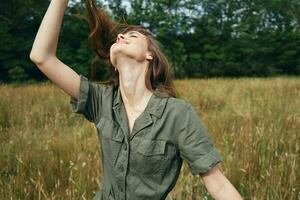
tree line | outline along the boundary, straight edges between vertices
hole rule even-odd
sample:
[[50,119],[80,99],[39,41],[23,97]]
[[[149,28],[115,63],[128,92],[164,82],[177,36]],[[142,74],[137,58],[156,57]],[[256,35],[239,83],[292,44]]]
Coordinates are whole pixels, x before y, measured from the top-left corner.
[[[298,76],[300,71],[300,0],[274,0],[262,1],[254,0],[250,1],[234,0],[136,0],[129,1],[112,0],[97,1],[98,5],[108,13],[114,20],[131,24],[141,24],[153,32],[159,42],[171,65],[175,78],[240,77],[244,76],[251,77],[262,77],[282,75],[289,75]],[[51,0],[2,0],[0,7],[0,82],[41,81],[47,79],[29,59],[29,55],[36,33]],[[108,71],[100,59],[95,70],[90,67],[95,54],[90,47],[88,39],[89,32],[84,1],[70,1],[64,17],[58,45],[57,56],[65,63],[71,67],[78,73],[83,74],[94,80],[103,80],[108,78]]]

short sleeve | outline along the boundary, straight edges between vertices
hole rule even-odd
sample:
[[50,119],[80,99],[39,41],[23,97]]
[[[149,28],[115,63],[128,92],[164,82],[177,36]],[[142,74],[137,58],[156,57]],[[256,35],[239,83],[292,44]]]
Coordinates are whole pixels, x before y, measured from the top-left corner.
[[80,83],[79,96],[78,100],[70,95],[70,103],[72,112],[83,114],[87,120],[94,123],[98,121],[101,108],[102,99],[102,91],[103,89],[101,85],[94,83],[90,82],[85,76],[81,75],[80,76]]
[[187,161],[189,167],[193,175],[198,175],[206,172],[217,164],[223,160],[223,158],[214,146],[207,130],[202,121],[196,112],[192,105],[188,104],[188,108],[185,114],[182,114],[182,121],[180,126],[181,128],[178,134],[177,140],[180,156],[183,160]]

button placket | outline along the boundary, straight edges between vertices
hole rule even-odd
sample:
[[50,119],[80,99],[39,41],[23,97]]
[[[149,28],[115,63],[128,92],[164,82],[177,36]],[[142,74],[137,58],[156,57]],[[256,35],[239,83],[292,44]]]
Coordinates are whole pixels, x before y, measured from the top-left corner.
[[120,164],[119,169],[122,173],[124,170],[124,169],[123,165],[121,165]]
[[[122,173],[127,170],[126,169],[128,162],[128,142],[127,144],[126,139],[123,145],[120,162],[119,166],[117,168],[119,171],[120,172]],[[126,175],[124,174],[123,174],[124,176]]]
[[[119,186],[119,191],[124,194],[124,199],[126,198],[125,195],[125,191],[126,183],[125,185],[126,179],[126,173],[128,162],[128,158],[129,154],[128,156],[129,146],[129,142],[127,140],[124,142],[123,151],[124,149],[123,154],[123,163],[124,164],[120,165],[120,170],[123,174],[123,184]],[[125,172],[125,173],[122,172],[126,171]]]
[[123,187],[119,186],[119,190],[122,192],[124,192],[124,191]]
[[[120,176],[122,180],[123,184],[119,185],[118,188],[123,197],[125,200],[125,185],[126,173],[128,162],[128,154],[129,148],[128,139],[127,135],[126,128],[123,127],[124,123],[120,123],[120,126],[125,137],[125,139],[123,145],[122,151],[120,155],[121,156],[120,163],[117,169],[119,170]],[[124,121],[120,120],[119,112],[117,116],[117,118],[121,121],[119,122],[123,122]]]

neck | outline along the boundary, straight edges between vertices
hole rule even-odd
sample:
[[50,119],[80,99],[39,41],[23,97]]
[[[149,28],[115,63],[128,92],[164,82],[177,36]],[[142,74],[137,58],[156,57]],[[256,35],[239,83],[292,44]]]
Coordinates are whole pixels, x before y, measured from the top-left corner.
[[123,66],[118,66],[119,74],[120,91],[121,93],[122,99],[127,109],[131,111],[132,112],[139,112],[143,111],[146,105],[152,94],[152,93],[147,87],[146,89],[145,81],[145,77],[147,70],[148,66],[148,62],[141,63],[131,62],[127,60],[125,61],[127,62],[119,62],[123,64],[121,65]]

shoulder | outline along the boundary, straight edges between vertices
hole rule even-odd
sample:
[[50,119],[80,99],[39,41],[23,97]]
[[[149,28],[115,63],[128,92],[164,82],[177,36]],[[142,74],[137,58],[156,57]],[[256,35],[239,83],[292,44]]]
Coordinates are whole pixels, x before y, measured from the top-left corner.
[[185,109],[191,106],[191,105],[187,100],[179,98],[169,97],[168,100],[168,105],[171,106],[183,109],[185,108]]
[[90,82],[90,87],[97,90],[103,94],[110,95],[108,94],[112,95],[116,89],[113,85],[105,84],[107,83],[97,82],[91,82],[90,80],[89,84]]
[[93,81],[89,79],[85,76],[81,74],[80,75],[80,79],[81,83],[80,84],[82,89],[86,90],[90,90],[88,91],[96,93],[100,92],[111,93],[115,90],[114,89],[113,85],[106,82],[94,81]]
[[90,81],[90,85],[91,84],[96,87],[104,89],[111,89],[112,90],[113,89],[113,85],[108,84],[104,82],[94,82]]
[[166,109],[171,111],[172,113],[181,114],[182,114],[188,111],[192,106],[187,100],[179,98],[169,97],[167,102]]

